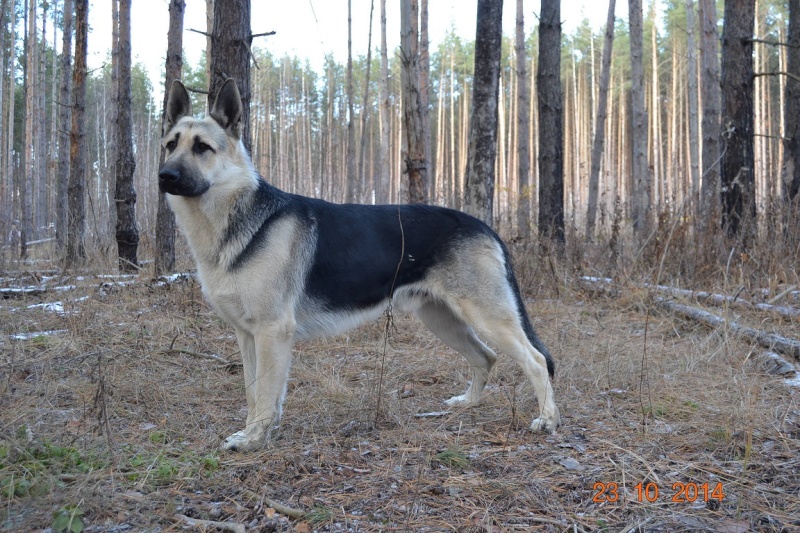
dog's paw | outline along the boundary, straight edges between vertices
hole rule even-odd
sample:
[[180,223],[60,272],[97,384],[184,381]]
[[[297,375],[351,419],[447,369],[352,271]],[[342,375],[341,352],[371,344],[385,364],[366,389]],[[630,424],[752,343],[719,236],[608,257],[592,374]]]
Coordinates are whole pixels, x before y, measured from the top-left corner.
[[471,394],[466,393],[461,395],[453,397],[443,402],[450,407],[464,407],[473,406],[479,404],[478,399],[472,398]]
[[225,441],[221,444],[220,448],[224,450],[242,452],[252,451],[261,448],[263,443],[260,439],[254,439],[248,436],[245,431],[237,431],[225,439]]
[[557,412],[556,414],[549,416],[543,416],[533,420],[530,426],[531,430],[538,433],[539,431],[554,434],[561,423],[560,418]]

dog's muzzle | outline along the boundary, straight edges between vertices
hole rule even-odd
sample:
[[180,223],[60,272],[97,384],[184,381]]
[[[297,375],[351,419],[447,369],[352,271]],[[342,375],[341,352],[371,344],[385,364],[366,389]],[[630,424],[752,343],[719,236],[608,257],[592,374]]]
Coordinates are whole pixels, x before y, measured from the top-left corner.
[[187,174],[181,166],[166,164],[159,170],[159,188],[161,192],[179,196],[194,197],[199,196],[208,190],[209,184],[204,180],[199,180],[191,177],[187,177]]

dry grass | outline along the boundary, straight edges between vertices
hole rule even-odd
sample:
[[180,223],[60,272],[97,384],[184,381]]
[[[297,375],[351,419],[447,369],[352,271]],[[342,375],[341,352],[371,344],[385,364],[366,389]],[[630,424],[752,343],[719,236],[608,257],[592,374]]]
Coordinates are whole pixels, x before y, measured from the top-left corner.
[[[245,524],[252,531],[751,531],[790,531],[800,529],[800,389],[788,387],[780,378],[764,375],[748,358],[754,348],[730,336],[677,321],[650,308],[644,291],[628,291],[615,300],[584,294],[554,280],[569,278],[553,265],[532,266],[521,276],[536,298],[528,305],[538,331],[557,359],[555,390],[565,426],[554,436],[531,433],[526,429],[537,409],[531,388],[516,365],[501,356],[480,406],[429,418],[414,415],[444,410],[442,400],[463,391],[467,373],[463,359],[439,343],[412,319],[396,316],[384,360],[384,323],[375,323],[340,337],[297,345],[283,423],[270,447],[257,454],[218,453],[217,445],[245,421],[241,370],[198,355],[212,353],[234,362],[239,359],[233,332],[204,304],[197,284],[192,279],[161,287],[144,280],[124,287],[87,277],[74,291],[0,303],[0,530],[36,530],[54,526],[54,512],[75,525],[78,518],[93,531],[177,531],[185,526],[175,515]],[[671,502],[679,486],[721,486],[725,497]],[[741,318],[791,336],[800,336],[797,323],[754,316]],[[307,512],[302,519],[287,518],[267,506],[264,497]],[[57,299],[65,301],[64,315],[25,306]],[[660,495],[650,503],[636,491],[639,483],[657,487]],[[10,334],[56,330],[63,333],[15,341]]]

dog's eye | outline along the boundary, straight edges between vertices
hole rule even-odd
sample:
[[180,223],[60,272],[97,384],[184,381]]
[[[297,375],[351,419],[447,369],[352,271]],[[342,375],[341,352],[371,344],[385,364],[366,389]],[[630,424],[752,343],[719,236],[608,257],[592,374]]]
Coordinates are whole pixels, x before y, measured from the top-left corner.
[[176,142],[175,140],[171,140],[167,142],[165,146],[166,150],[170,152],[174,151],[174,150],[176,146]]
[[213,148],[209,145],[205,143],[200,141],[196,141],[193,146],[193,152],[199,155],[201,155],[209,151],[213,151]]

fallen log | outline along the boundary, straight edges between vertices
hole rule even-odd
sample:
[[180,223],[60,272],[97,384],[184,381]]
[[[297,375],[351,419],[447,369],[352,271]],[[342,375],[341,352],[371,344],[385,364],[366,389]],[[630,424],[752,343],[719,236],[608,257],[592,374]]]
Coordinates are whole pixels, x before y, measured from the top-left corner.
[[759,362],[766,373],[773,375],[778,375],[787,378],[791,378],[797,375],[797,368],[790,362],[785,359],[779,354],[772,351],[765,351],[756,355],[756,358]]
[[691,319],[712,328],[727,328],[734,333],[752,342],[786,356],[791,356],[796,360],[800,361],[800,341],[742,325],[733,320],[728,320],[722,317],[701,309],[661,298],[657,298],[655,302],[657,306],[679,316]]

